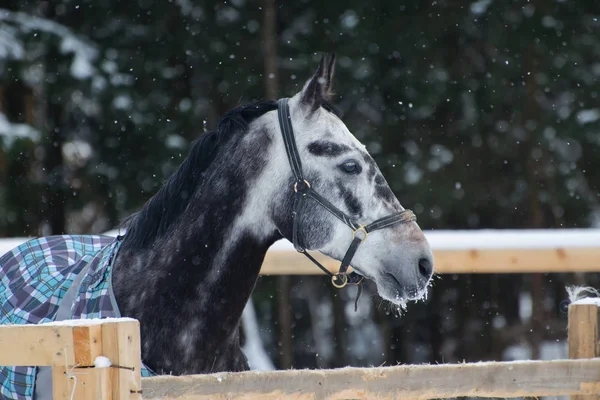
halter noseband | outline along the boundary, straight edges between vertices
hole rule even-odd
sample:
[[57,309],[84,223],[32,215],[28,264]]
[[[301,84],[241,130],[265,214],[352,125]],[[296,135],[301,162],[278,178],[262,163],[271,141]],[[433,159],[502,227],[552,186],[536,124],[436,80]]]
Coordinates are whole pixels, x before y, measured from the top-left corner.
[[[292,216],[293,220],[293,243],[296,250],[306,256],[330,277],[333,285],[337,288],[342,288],[349,284],[359,285],[364,278],[353,271],[348,274],[347,270],[360,244],[366,240],[370,232],[381,229],[400,223],[415,221],[416,217],[411,210],[404,210],[381,218],[367,225],[359,224],[315,191],[304,177],[299,153],[296,145],[287,98],[277,100],[278,118],[288,158],[295,180],[293,187],[295,193]],[[333,274],[313,257],[298,243],[299,235],[299,217],[298,212],[308,196],[344,223],[352,230],[353,239],[342,261],[338,272]]]

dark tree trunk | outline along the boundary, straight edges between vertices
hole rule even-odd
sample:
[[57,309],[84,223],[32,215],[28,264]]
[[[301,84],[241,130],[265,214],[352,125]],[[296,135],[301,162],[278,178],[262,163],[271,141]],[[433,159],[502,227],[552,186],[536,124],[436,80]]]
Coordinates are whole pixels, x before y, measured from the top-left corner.
[[[278,95],[277,62],[277,54],[276,7],[275,0],[264,0],[263,15],[263,40],[264,72],[265,95],[267,99],[276,99]],[[292,317],[290,299],[291,280],[289,276],[281,276],[277,278],[278,314],[279,325],[280,367],[286,369],[291,368],[293,364],[292,323]]]
[[345,305],[339,290],[332,287],[328,290],[331,297],[333,318],[334,322],[333,329],[333,354],[335,355],[333,358],[331,368],[337,368],[347,366],[348,353],[347,348],[347,336],[346,331],[348,324],[345,317]]
[[[540,359],[540,345],[543,338],[544,328],[548,321],[544,311],[544,303],[545,281],[543,274],[536,273],[531,275],[531,291],[532,307],[531,326],[529,338],[532,359]],[[545,227],[545,221],[543,207],[539,199],[539,188],[542,184],[540,165],[532,157],[528,157],[527,168],[529,207],[529,227],[539,229]],[[529,120],[538,121],[540,112],[536,98],[537,86],[534,76],[537,69],[534,47],[529,47],[524,58],[526,71],[531,71],[526,80],[526,100],[525,111],[522,117],[522,124]],[[532,147],[537,146],[536,131],[530,133],[525,147],[527,154],[531,154]]]
[[65,233],[65,217],[66,199],[64,185],[64,168],[62,150],[64,140],[64,136],[61,128],[62,114],[62,106],[57,102],[49,101],[47,111],[48,122],[46,125],[48,134],[45,149],[45,155],[44,166],[46,173],[46,189],[44,197],[45,205],[45,219],[51,231],[43,234],[61,234]]
[[276,99],[278,95],[277,53],[276,11],[276,7],[275,0],[264,0],[264,11],[263,40],[264,61],[265,71],[265,93],[268,99]]
[[[44,144],[45,156],[42,164],[45,172],[45,188],[43,198],[43,217],[49,231],[42,231],[43,235],[66,233],[66,193],[64,181],[65,177],[62,150],[65,139],[65,120],[63,106],[62,90],[59,79],[47,93],[41,89],[36,95],[46,94],[43,105],[43,114],[39,116],[39,126],[46,135],[46,140]],[[58,74],[53,63],[61,58],[58,49],[50,48],[46,58],[48,73],[54,72]],[[51,20],[56,20],[57,14],[54,5],[47,8],[45,17]],[[38,103],[43,99],[37,99]]]

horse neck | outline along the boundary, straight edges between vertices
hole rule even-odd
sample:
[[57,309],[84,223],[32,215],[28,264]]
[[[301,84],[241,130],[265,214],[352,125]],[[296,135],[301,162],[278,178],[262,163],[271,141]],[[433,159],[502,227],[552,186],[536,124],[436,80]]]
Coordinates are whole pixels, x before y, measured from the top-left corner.
[[[144,361],[152,368],[175,373],[186,373],[241,369],[238,358],[224,356],[227,345],[239,348],[238,329],[241,316],[255,283],[267,249],[279,236],[268,223],[266,206],[258,207],[251,197],[258,171],[266,164],[258,149],[249,149],[246,141],[239,140],[227,147],[234,149],[225,156],[215,159],[214,173],[207,175],[202,186],[196,190],[184,212],[166,233],[139,249],[127,247],[127,235],[116,261],[113,279],[115,293],[122,315],[139,319],[141,323]],[[237,154],[254,155],[252,160],[236,161]],[[246,175],[240,168],[253,173]],[[210,360],[210,365],[201,364]]]

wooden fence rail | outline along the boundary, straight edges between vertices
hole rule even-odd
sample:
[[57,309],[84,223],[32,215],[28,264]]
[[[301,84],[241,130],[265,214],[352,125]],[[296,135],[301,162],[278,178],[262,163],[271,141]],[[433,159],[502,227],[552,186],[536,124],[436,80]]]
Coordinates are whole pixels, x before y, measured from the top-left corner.
[[[600,247],[558,247],[556,248],[532,249],[484,249],[434,250],[435,272],[439,274],[490,273],[535,273],[596,272],[600,271]],[[269,251],[266,256],[261,269],[261,275],[311,275],[322,274],[321,270],[306,258],[292,250],[281,250],[279,251]],[[316,253],[312,254],[327,268],[332,272],[337,272],[340,262]]]
[[584,394],[588,395],[600,393],[600,359],[578,360],[477,363],[446,365],[418,365],[372,368],[347,368],[332,370],[311,370],[229,373],[175,377],[165,376],[143,379],[144,399],[182,400],[223,400],[230,399],[259,400],[366,399],[395,400],[445,398],[464,396],[487,397],[511,397]]
[[[443,274],[468,273],[539,273],[562,272],[600,272],[600,229],[554,229],[524,230],[425,231],[425,234],[434,253],[436,273]],[[262,275],[308,275],[323,274],[309,260],[295,252],[293,246],[290,242],[283,240],[276,243],[269,249],[261,269]],[[0,256],[30,238],[0,239]],[[339,262],[315,253],[315,256],[333,273],[339,266]],[[114,230],[105,233],[112,237],[126,232]]]
[[[411,365],[371,368],[346,368],[331,370],[296,370],[264,372],[223,373],[177,377],[167,376],[140,379],[140,339],[138,322],[132,319],[78,320],[49,324],[0,326],[0,365],[49,366],[53,368],[53,395],[56,400],[76,399],[81,400],[140,400],[143,387],[143,399],[184,400],[214,400],[237,399],[247,400],[386,399],[423,399],[465,396],[482,397],[508,397],[569,395],[578,400],[600,400],[600,363],[598,341],[599,303],[587,299],[569,305],[569,360],[496,362],[442,365]],[[100,356],[107,357],[113,364],[108,368],[93,367]]]

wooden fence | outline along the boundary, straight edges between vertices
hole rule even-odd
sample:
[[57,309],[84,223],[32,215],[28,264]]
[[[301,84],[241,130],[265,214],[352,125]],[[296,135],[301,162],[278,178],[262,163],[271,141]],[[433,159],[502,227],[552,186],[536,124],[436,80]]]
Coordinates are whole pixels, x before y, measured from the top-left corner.
[[[564,272],[600,272],[600,229],[550,229],[528,230],[513,230],[429,231],[424,232],[434,253],[436,273],[444,274],[453,273],[537,273]],[[290,242],[283,240],[276,243],[270,248],[262,265],[261,274],[268,275],[310,275],[323,273],[308,260],[296,252]],[[0,239],[0,256],[30,238]],[[339,268],[339,262],[315,253],[314,256],[333,272]],[[115,237],[119,232],[115,230],[105,233]]]
[[[519,249],[488,249],[484,248],[448,249],[434,249],[435,272],[439,274],[464,273],[538,273],[569,272],[600,272],[600,238],[596,247],[563,247]],[[312,262],[292,249],[284,249],[268,252],[261,268],[261,275],[314,275],[323,273]],[[340,262],[316,253],[312,255],[332,272],[338,272]]]
[[[53,398],[59,400],[102,400],[141,399],[141,356],[139,322],[131,318],[99,319],[65,321],[35,325],[0,325],[0,366],[52,366]],[[94,362],[103,361],[99,357],[105,357],[112,362],[112,367],[96,368]]]
[[[79,320],[37,325],[0,326],[0,365],[51,366],[53,371],[54,400],[103,400],[143,399],[184,400],[217,400],[234,399],[255,400],[296,399],[300,400],[319,399],[337,400],[346,399],[423,399],[465,396],[486,397],[508,397],[570,395],[573,399],[584,400],[600,399],[600,358],[598,342],[599,303],[586,300],[570,304],[568,330],[569,360],[499,362],[441,365],[411,365],[371,368],[346,368],[331,370],[296,370],[265,372],[222,373],[178,377],[166,376],[140,379],[140,339],[138,321],[126,318],[98,320]],[[104,362],[107,357],[111,362],[111,367]]]
[[[436,273],[444,274],[453,273],[539,273],[562,272],[600,272],[600,229],[546,229],[532,230],[520,229],[516,230],[426,231],[425,234],[434,254]],[[291,243],[284,240],[276,243],[269,249],[260,273],[267,275],[306,275],[322,273],[310,261],[296,253]],[[337,261],[315,254],[318,259],[331,271],[337,271],[339,265]]]

